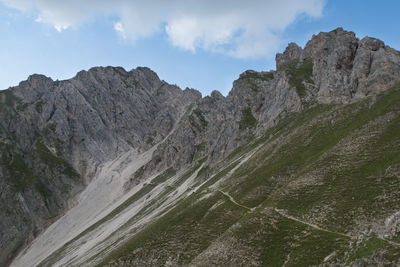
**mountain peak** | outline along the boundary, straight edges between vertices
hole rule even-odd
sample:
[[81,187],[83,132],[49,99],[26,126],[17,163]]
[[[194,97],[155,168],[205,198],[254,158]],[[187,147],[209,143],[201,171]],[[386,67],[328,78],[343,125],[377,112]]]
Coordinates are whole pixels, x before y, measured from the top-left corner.
[[364,37],[361,41],[357,38],[354,32],[344,30],[340,27],[329,32],[323,32],[312,36],[303,49],[294,43],[290,43],[283,53],[277,53],[276,58],[277,70],[283,69],[289,63],[298,62],[300,63],[308,59],[312,62],[313,69],[312,74],[312,78],[314,85],[318,90],[317,97],[319,101],[324,103],[335,102],[347,103],[372,94],[376,94],[385,90],[400,81],[400,57],[398,51],[385,46],[384,42],[378,39],[370,37]]
[[364,47],[372,51],[376,51],[380,49],[385,47],[385,46],[384,42],[376,38],[365,36],[360,42],[360,47]]
[[279,69],[286,64],[295,60],[299,60],[302,54],[302,48],[295,43],[292,42],[288,44],[288,45],[283,53],[278,53],[275,58],[276,58],[276,67],[277,71]]

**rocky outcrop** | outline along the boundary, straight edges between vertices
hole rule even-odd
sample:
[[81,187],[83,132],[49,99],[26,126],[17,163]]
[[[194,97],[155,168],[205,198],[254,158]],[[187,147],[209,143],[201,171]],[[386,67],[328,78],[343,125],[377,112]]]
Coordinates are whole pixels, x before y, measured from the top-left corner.
[[312,78],[315,86],[318,90],[317,97],[318,101],[325,103],[335,102],[342,103],[348,103],[359,99],[369,95],[375,95],[392,86],[400,81],[400,53],[386,45],[381,41],[374,38],[366,37],[360,40],[352,33],[339,28],[330,32],[324,32],[313,36],[303,50],[294,44],[290,44],[283,54],[278,54],[276,57],[278,70],[283,69],[288,63],[296,61],[301,63],[308,59],[312,60],[313,68]]
[[285,53],[278,53],[276,56],[276,66],[277,70],[281,69],[286,65],[294,61],[295,60],[301,60],[303,51],[301,47],[300,47],[295,43],[289,43],[287,47],[284,52]]

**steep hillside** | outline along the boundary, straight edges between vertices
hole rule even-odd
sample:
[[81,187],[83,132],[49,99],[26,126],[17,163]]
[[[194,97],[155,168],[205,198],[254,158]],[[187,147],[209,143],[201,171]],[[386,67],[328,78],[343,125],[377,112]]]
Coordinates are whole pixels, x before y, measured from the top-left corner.
[[[400,179],[400,86],[396,86],[375,98],[369,98],[351,105],[331,104],[318,104],[300,113],[290,113],[279,123],[259,138],[240,148],[230,157],[209,173],[215,173],[196,191],[160,218],[111,253],[102,263],[109,266],[184,265],[205,266],[216,265],[221,266],[252,265],[256,266],[305,265],[376,265],[383,264],[400,265],[400,217],[399,213],[400,197],[399,185]],[[245,158],[245,162],[235,169]]]
[[25,245],[72,206],[76,204],[76,197],[97,174],[100,165],[113,159],[128,151],[140,152],[148,149],[167,136],[189,104],[201,98],[201,94],[193,90],[183,90],[159,80],[156,74],[147,68],[140,68],[127,72],[121,68],[96,68],[78,73],[73,79],[65,81],[54,81],[42,75],[33,75],[16,87],[0,92],[0,137],[0,162],[1,207],[0,212],[0,265],[3,265],[11,259],[17,250]]
[[[3,138],[15,152],[3,154],[4,166],[12,166],[19,158],[33,178],[25,179],[27,186],[20,189],[14,184],[20,173],[11,173],[15,168],[5,171],[0,181],[7,184],[9,196],[18,197],[21,204],[3,201],[11,212],[14,205],[22,211],[2,215],[8,225],[16,225],[6,221],[12,218],[23,226],[23,216],[32,218],[30,205],[41,202],[39,181],[50,191],[49,203],[62,198],[65,207],[55,209],[56,216],[67,212],[18,254],[11,266],[91,266],[95,265],[118,266],[191,265],[195,266],[280,265],[355,265],[400,264],[400,237],[399,184],[400,142],[398,132],[400,125],[400,53],[374,38],[366,37],[360,40],[351,32],[339,28],[331,32],[315,35],[303,49],[291,43],[283,54],[277,54],[277,70],[268,72],[245,71],[234,83],[232,90],[226,98],[216,91],[203,99],[196,90],[181,90],[162,81],[150,70],[141,67],[128,73],[119,68],[96,68],[79,74],[69,81],[55,82],[41,76],[34,76],[19,86],[3,92],[4,116],[14,130],[6,132]],[[9,251],[18,249],[31,240],[23,235],[2,233],[1,244]],[[37,225],[42,231],[55,217],[43,221],[37,220],[28,225]],[[72,184],[61,198],[58,191],[66,182]],[[14,236],[20,237],[20,245],[9,245]],[[37,165],[57,172],[38,172]],[[29,194],[40,196],[37,201],[27,201]],[[6,251],[2,259],[8,260],[14,255]],[[23,118],[30,123],[21,123],[14,118]],[[29,228],[24,233],[36,234]],[[77,175],[67,175],[68,170]]]

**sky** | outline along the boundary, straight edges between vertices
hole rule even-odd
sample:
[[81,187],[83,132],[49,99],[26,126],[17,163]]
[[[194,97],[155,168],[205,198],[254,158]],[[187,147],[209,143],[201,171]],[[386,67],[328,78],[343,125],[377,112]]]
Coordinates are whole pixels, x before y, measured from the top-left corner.
[[295,42],[303,47],[312,36],[322,31],[330,31],[338,27],[355,32],[358,38],[369,36],[381,39],[388,45],[396,49],[400,50],[400,17],[398,13],[400,9],[400,0],[369,1],[365,0],[180,0],[147,0],[0,0],[0,89],[5,89],[27,79],[29,75],[36,73],[43,74],[57,80],[69,79],[82,69],[87,70],[95,66],[121,66],[128,70],[141,66],[147,66],[154,70],[161,79],[184,88],[194,88],[207,95],[216,89],[225,95],[230,91],[233,82],[245,70],[267,71],[275,68],[275,54],[283,51],[289,42]]

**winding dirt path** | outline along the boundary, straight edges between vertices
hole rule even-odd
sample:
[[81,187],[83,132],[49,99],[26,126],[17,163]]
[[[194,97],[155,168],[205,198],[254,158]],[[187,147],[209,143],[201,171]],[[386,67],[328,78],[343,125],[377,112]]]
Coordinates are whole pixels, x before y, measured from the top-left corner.
[[292,220],[309,226],[315,229],[326,232],[338,235],[349,238],[354,238],[354,237],[349,235],[324,229],[314,224],[309,223],[287,214],[285,211],[277,208],[274,208],[274,211],[278,213],[282,216],[284,217]]
[[[344,237],[352,239],[354,239],[357,237],[346,234],[332,231],[320,227],[314,224],[310,223],[307,222],[297,218],[290,215],[284,210],[276,208],[274,208],[274,211],[278,213],[282,216],[291,220],[295,221],[313,228],[317,230],[318,230],[338,235]],[[228,193],[221,190],[217,190],[221,193],[227,197],[228,197],[231,202],[238,206],[246,209],[250,211],[250,212],[254,211],[255,207],[251,208],[243,205],[239,203]],[[400,243],[395,242],[378,236],[376,237],[394,246],[396,246],[400,247]]]
[[217,190],[221,193],[230,199],[231,202],[238,206],[248,210],[251,211],[255,210],[253,209],[255,208],[252,208],[242,205],[235,200],[232,196],[225,192],[221,190]]

